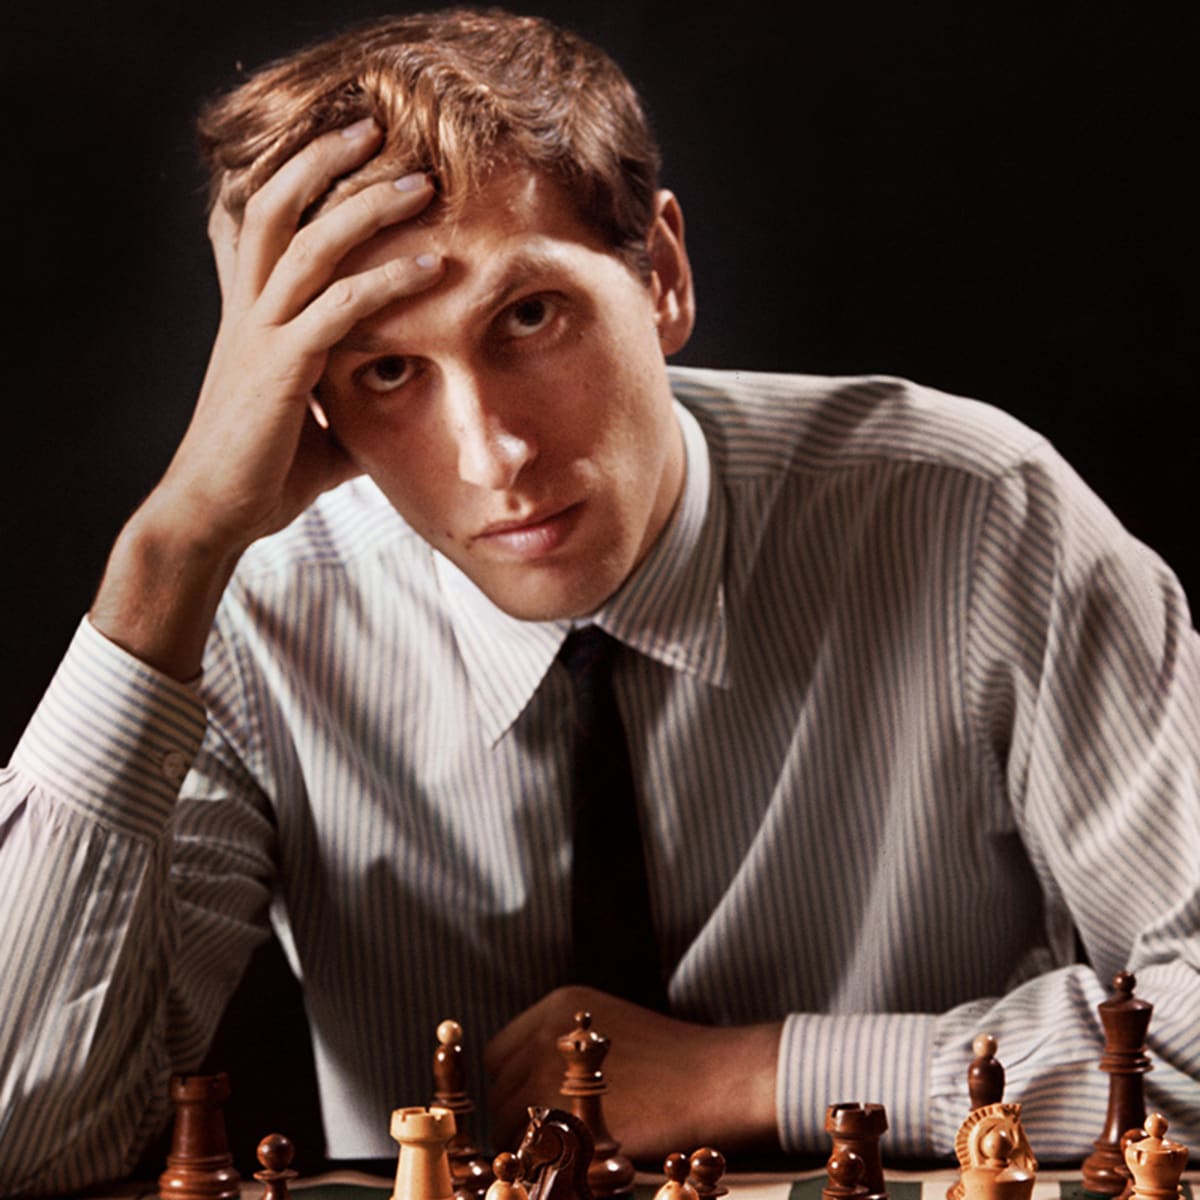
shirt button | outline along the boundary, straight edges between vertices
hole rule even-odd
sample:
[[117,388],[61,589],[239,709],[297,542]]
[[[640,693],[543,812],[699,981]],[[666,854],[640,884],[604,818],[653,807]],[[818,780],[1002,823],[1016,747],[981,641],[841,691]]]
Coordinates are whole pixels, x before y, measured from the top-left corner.
[[177,787],[181,785],[189,769],[188,757],[178,750],[171,750],[164,755],[161,762],[161,769],[164,776],[171,784]]

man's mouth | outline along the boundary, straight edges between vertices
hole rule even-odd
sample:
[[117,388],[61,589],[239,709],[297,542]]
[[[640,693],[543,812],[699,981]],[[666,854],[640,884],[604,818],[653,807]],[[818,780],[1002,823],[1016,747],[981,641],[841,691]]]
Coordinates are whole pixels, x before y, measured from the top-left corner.
[[525,517],[491,523],[471,539],[474,545],[518,560],[534,560],[553,552],[565,541],[577,524],[583,508],[582,501],[559,508],[548,508],[534,512]]

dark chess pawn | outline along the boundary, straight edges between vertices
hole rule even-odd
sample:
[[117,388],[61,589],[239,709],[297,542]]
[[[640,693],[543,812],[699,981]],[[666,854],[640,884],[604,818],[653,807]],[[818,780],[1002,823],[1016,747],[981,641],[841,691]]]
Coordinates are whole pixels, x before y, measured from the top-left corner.
[[868,1193],[867,1188],[863,1182],[865,1167],[862,1159],[855,1151],[843,1148],[834,1150],[826,1165],[827,1182],[822,1192],[822,1200],[864,1200]]
[[222,1106],[230,1094],[229,1078],[224,1072],[213,1075],[177,1074],[170,1079],[170,1095],[176,1111],[166,1168],[158,1179],[159,1197],[181,1200],[237,1200],[240,1195],[240,1179],[229,1150]]
[[716,1200],[729,1192],[729,1188],[720,1183],[726,1170],[726,1158],[717,1150],[711,1147],[703,1147],[694,1151],[689,1158],[689,1181],[694,1187],[700,1200]]
[[1125,1161],[1133,1179],[1132,1196],[1135,1200],[1177,1200],[1182,1195],[1181,1180],[1188,1158],[1188,1150],[1182,1144],[1165,1138],[1169,1123],[1162,1114],[1152,1113],[1144,1122],[1144,1137],[1130,1141],[1125,1151]]
[[1098,1068],[1110,1075],[1108,1105],[1103,1132],[1093,1144],[1093,1151],[1082,1165],[1083,1190],[1097,1196],[1116,1197],[1124,1191],[1128,1180],[1128,1168],[1121,1152],[1121,1138],[1126,1131],[1142,1127],[1146,1118],[1143,1077],[1153,1067],[1145,1051],[1145,1040],[1154,1006],[1134,995],[1136,980],[1133,974],[1123,971],[1114,976],[1112,995],[1097,1006],[1105,1036],[1105,1049]]
[[655,1194],[654,1200],[698,1200],[697,1190],[689,1180],[690,1163],[688,1157],[681,1153],[671,1153],[664,1162],[663,1171],[666,1178]]
[[974,1109],[1001,1102],[1004,1098],[1005,1078],[1005,1068],[996,1058],[997,1040],[989,1034],[980,1034],[973,1040],[972,1049],[975,1056],[968,1069],[968,1084],[970,1107]]
[[881,1104],[849,1102],[831,1105],[826,1109],[825,1128],[832,1140],[834,1155],[843,1150],[853,1151],[861,1158],[864,1170],[862,1182],[866,1190],[866,1200],[888,1200],[881,1159],[880,1141],[888,1126],[885,1107]]
[[608,1130],[602,1108],[601,1097],[608,1090],[601,1067],[610,1047],[609,1039],[591,1030],[592,1015],[584,1011],[575,1015],[576,1028],[557,1039],[557,1047],[566,1065],[560,1094],[570,1102],[570,1111],[582,1121],[592,1135],[594,1148],[588,1173],[588,1186],[597,1200],[633,1196],[635,1169],[630,1159],[621,1153],[619,1144]]
[[455,1196],[460,1200],[482,1200],[494,1178],[491,1164],[470,1138],[469,1117],[475,1107],[466,1089],[467,1072],[462,1044],[463,1030],[459,1022],[447,1019],[441,1022],[436,1029],[437,1048],[433,1058],[434,1104],[453,1112],[455,1119],[455,1132],[449,1143],[447,1150]]
[[256,1156],[263,1169],[254,1173],[254,1178],[264,1185],[261,1200],[289,1200],[290,1194],[288,1186],[289,1180],[297,1178],[297,1172],[289,1168],[294,1156],[294,1144],[283,1134],[271,1134],[261,1140],[257,1147]]
[[494,1180],[487,1190],[486,1200],[529,1200],[528,1191],[521,1179],[522,1165],[516,1154],[502,1151],[493,1161],[492,1165]]

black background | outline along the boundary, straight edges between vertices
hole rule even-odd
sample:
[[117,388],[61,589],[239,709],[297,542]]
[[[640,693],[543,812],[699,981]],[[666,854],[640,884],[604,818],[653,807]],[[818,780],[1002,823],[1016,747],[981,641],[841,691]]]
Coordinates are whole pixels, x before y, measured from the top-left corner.
[[[1195,177],[1197,31],[1192,7],[1064,2],[1035,5],[942,3],[736,4],[718,8],[599,0],[521,6],[563,21],[607,46],[641,89],[665,151],[664,180],[682,199],[700,300],[697,334],[679,362],[813,372],[899,374],[996,403],[1048,435],[1126,523],[1174,564],[1194,602],[1200,587],[1194,495],[1200,416],[1197,411]],[[267,59],[355,20],[403,5],[272,0],[88,4],[77,1],[10,11],[4,54],[3,269],[6,296],[0,538],[4,559],[0,750],[6,758],[95,588],[112,536],[162,470],[185,425],[219,312],[204,234],[204,185],[190,131],[197,101]]]

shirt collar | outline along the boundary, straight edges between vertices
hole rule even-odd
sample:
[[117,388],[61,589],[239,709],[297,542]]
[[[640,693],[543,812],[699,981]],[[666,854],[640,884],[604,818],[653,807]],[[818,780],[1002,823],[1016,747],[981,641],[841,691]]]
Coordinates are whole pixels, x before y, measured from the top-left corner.
[[[682,670],[718,687],[730,686],[723,570],[726,517],[721,489],[714,486],[707,442],[694,416],[676,402],[676,412],[684,439],[686,467],[683,491],[669,523],[647,556],[621,588],[588,620],[631,647],[671,668]],[[435,570],[487,740],[495,745],[532,699],[574,623],[569,620],[533,622],[516,619],[496,607],[457,566],[435,551]]]

